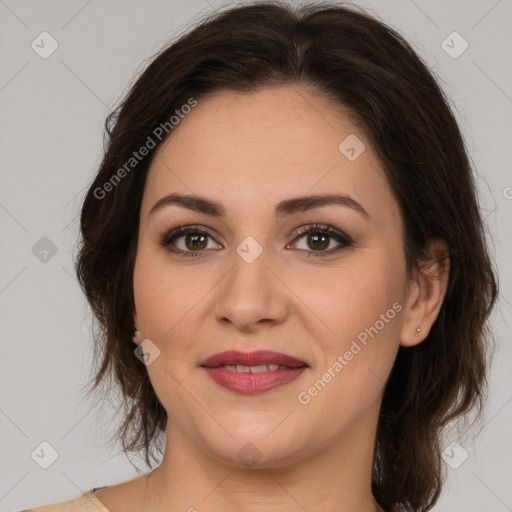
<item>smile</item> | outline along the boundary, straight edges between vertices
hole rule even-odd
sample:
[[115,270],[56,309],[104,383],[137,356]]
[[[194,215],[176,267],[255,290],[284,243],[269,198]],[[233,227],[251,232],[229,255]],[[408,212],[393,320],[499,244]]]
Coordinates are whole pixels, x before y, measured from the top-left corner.
[[206,359],[201,365],[215,383],[231,391],[244,394],[253,394],[265,392],[296,380],[310,365],[290,355],[266,350],[261,350],[247,353],[232,350],[215,354]]

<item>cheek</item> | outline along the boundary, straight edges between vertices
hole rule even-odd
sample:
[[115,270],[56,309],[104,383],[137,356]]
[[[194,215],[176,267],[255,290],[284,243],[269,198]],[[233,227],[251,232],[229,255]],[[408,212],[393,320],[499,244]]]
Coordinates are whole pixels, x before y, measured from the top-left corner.
[[403,292],[405,268],[399,254],[394,257],[373,257],[359,261],[351,260],[350,268],[338,268],[336,272],[316,283],[321,287],[302,288],[303,295],[308,297],[307,304],[329,329],[326,335],[317,339],[321,363],[312,376],[311,383],[320,378],[318,389],[325,383],[329,393],[322,393],[325,400],[333,400],[345,408],[352,404],[354,410],[375,400],[382,390],[393,365],[398,350],[401,327],[401,313],[403,306],[400,302]]
[[314,311],[325,326],[329,339],[333,340],[333,348],[337,348],[336,342],[344,343],[378,322],[377,326],[382,333],[396,330],[398,311],[401,307],[392,305],[402,300],[405,283],[405,267],[399,254],[383,257],[375,251],[375,255],[368,253],[359,257],[347,258],[347,263],[339,266],[327,273],[316,273],[314,279],[303,280],[303,277],[294,285],[307,307]]
[[168,259],[153,251],[142,249],[138,254],[135,264],[133,281],[136,311],[140,329],[144,338],[148,338],[157,345],[160,352],[154,362],[147,366],[147,371],[154,390],[163,406],[170,411],[188,411],[190,397],[178,383],[184,376],[183,372],[189,363],[187,359],[190,349],[188,341],[198,337],[196,333],[202,324],[196,318],[205,290],[203,286],[198,286],[199,280],[192,276],[198,273],[191,268],[186,271],[170,263]]
[[136,311],[145,336],[163,341],[172,338],[178,331],[183,334],[183,329],[193,324],[194,312],[200,309],[201,299],[205,300],[207,291],[213,287],[214,282],[209,283],[208,273],[198,273],[197,266],[174,265],[166,255],[142,249],[137,258],[134,271],[134,290]]
[[375,286],[366,289],[358,280],[358,289],[341,286],[336,287],[338,292],[347,292],[343,301],[330,300],[325,321],[335,333],[317,339],[319,365],[314,370],[304,384],[297,399],[300,404],[304,404],[304,412],[319,432],[327,430],[333,435],[338,432],[341,425],[355,425],[370,412],[375,413],[384,390],[385,384],[395,361],[399,345],[400,317],[401,305],[393,299],[387,288],[377,290]]

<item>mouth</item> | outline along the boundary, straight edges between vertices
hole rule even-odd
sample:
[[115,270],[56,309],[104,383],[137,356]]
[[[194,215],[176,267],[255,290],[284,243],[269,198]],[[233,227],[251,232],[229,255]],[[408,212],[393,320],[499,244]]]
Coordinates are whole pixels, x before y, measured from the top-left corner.
[[212,356],[205,360],[202,365],[215,383],[231,391],[244,394],[254,394],[267,391],[295,380],[310,366],[305,362],[286,354],[269,351],[259,351],[248,353],[233,351],[226,351]]

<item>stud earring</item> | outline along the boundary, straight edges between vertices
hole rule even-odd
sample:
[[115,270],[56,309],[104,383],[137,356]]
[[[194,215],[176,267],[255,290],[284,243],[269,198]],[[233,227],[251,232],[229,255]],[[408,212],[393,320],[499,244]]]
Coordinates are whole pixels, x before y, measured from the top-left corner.
[[140,336],[140,331],[136,329],[135,329],[132,334],[132,338],[135,343],[136,339]]
[[421,335],[419,334],[421,330],[419,326],[416,331],[416,337],[418,337]]

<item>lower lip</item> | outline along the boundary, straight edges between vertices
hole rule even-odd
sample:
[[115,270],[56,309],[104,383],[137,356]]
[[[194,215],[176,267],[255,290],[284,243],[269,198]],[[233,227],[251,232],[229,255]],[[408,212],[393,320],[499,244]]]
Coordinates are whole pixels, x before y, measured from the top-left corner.
[[259,393],[270,390],[295,380],[302,374],[307,367],[292,368],[285,370],[277,370],[260,373],[256,373],[244,372],[242,373],[230,371],[222,367],[213,368],[205,367],[208,374],[215,382],[231,391],[250,395]]

